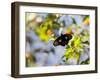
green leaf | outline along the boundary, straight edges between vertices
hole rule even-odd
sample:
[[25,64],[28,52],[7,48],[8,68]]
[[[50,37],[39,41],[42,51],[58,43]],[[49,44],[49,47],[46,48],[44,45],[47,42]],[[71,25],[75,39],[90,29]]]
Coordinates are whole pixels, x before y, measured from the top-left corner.
[[87,60],[81,62],[80,64],[89,64],[90,63],[89,59],[85,59]]

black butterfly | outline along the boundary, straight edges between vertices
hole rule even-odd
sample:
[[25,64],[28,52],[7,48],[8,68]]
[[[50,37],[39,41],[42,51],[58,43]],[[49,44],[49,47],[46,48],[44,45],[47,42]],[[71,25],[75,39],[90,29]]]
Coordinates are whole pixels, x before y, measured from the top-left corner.
[[54,41],[53,45],[56,46],[60,45],[63,46],[67,45],[70,39],[71,40],[72,39],[72,35],[70,34],[61,34],[61,36],[60,36]]

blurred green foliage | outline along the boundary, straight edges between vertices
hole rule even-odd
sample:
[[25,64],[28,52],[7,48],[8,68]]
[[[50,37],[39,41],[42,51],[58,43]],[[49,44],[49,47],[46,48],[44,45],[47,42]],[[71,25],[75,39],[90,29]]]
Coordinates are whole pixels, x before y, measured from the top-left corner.
[[59,18],[55,16],[57,15],[52,14],[48,14],[48,15],[45,20],[40,26],[35,29],[37,30],[35,30],[38,35],[40,39],[47,43],[49,39],[50,39],[52,34],[53,34],[53,29],[56,29],[60,27],[60,24],[55,21]]

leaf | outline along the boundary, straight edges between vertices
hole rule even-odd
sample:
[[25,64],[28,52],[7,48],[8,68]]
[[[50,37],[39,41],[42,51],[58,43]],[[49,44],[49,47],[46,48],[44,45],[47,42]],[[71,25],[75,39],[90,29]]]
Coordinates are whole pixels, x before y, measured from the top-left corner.
[[70,47],[68,48],[67,49],[65,53],[66,60],[68,58],[74,58],[74,54],[73,56],[74,52],[74,49]]
[[76,57],[78,63],[79,63],[80,57],[80,53],[76,53],[75,57]]
[[89,64],[90,63],[89,58],[87,59],[86,60],[81,62],[80,64]]
[[90,24],[90,21],[89,16],[86,16],[84,19],[83,24],[88,25]]

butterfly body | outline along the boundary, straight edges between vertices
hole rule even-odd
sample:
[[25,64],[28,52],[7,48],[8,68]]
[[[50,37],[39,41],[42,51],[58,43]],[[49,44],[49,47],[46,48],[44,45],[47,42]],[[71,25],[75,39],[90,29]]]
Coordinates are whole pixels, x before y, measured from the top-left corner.
[[60,36],[54,41],[53,45],[56,46],[60,45],[63,46],[67,45],[70,40],[72,39],[72,35],[70,34],[61,34],[61,36]]

